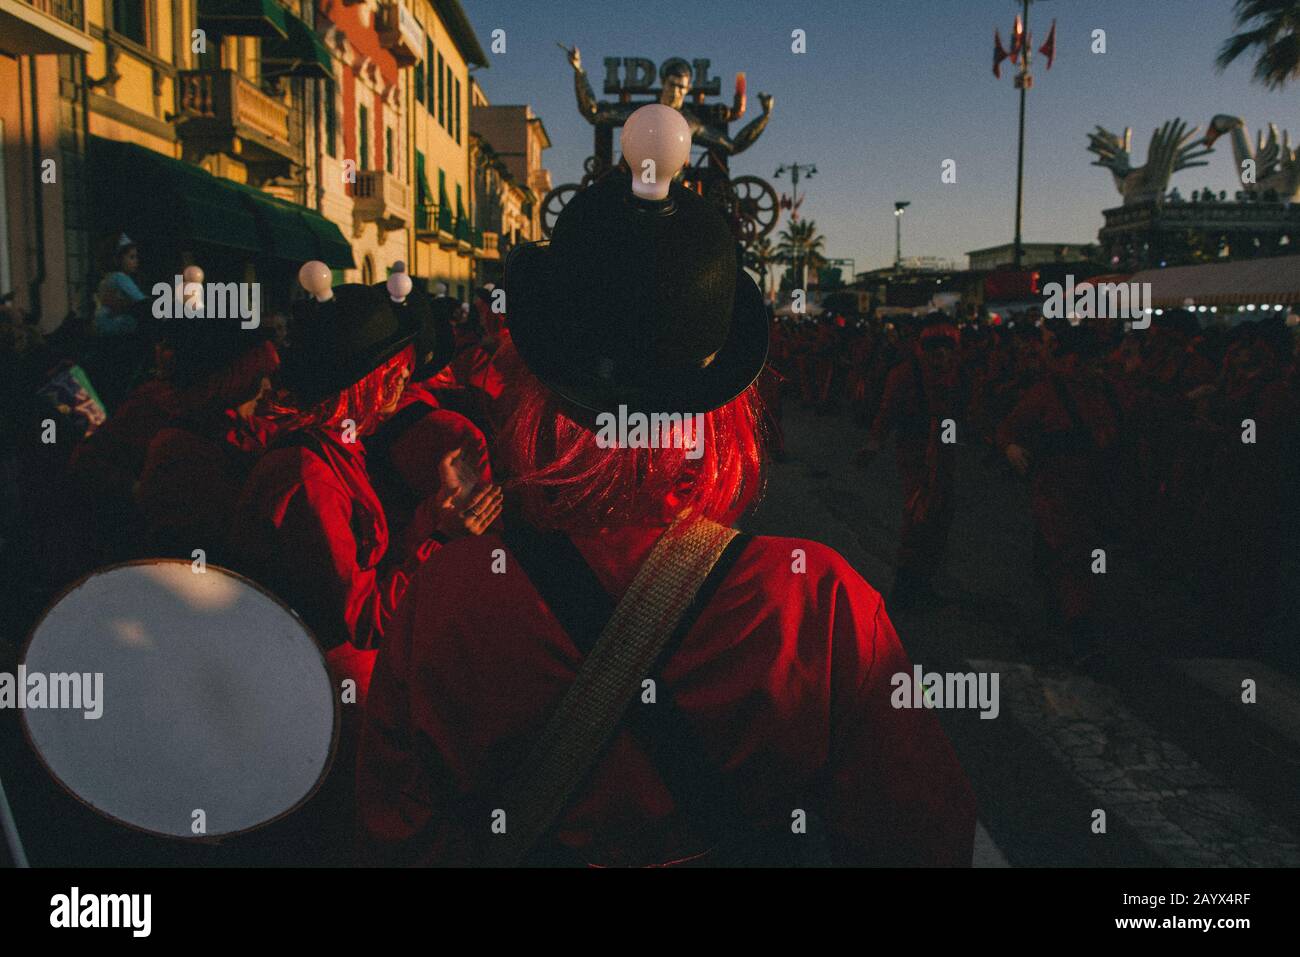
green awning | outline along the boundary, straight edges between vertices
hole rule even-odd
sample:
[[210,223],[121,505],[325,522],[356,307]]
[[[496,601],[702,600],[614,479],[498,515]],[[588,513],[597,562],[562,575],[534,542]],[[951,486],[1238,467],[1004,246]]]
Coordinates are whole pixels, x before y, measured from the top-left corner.
[[317,259],[334,268],[354,268],[351,247],[336,225],[310,209],[274,197],[248,186],[232,184],[241,194],[245,206],[255,218],[265,254],[298,264]]
[[330,54],[313,29],[296,17],[286,14],[287,39],[267,39],[262,46],[262,63],[274,68],[271,73],[327,79],[333,78],[333,63]]
[[301,214],[306,226],[315,234],[320,250],[319,258],[329,266],[335,269],[346,269],[355,267],[352,249],[337,225],[313,211],[304,209]]
[[107,232],[124,232],[161,247],[190,248],[196,242],[244,253],[261,251],[262,247],[254,218],[239,201],[236,184],[217,178],[196,166],[133,144],[92,137],[88,153],[92,199],[92,214]]
[[198,19],[201,26],[222,35],[241,36],[258,36],[270,39],[284,40],[288,35],[287,21],[291,16],[274,0],[199,0]]

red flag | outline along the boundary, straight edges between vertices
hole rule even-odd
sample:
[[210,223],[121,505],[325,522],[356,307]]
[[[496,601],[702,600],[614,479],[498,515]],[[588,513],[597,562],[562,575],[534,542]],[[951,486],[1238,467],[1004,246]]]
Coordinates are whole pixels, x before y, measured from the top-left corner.
[[1024,46],[1024,25],[1019,15],[1017,14],[1014,25],[1010,53],[1010,57],[1014,59],[1018,58]]
[[1053,63],[1055,54],[1055,19],[1052,24],[1047,40],[1039,50],[1042,55],[1046,57],[1047,63],[1047,69],[1050,69]]
[[1000,79],[1001,63],[1008,58],[1012,55],[1004,50],[1000,36],[1000,32],[995,27],[995,46],[993,66],[993,72],[995,77]]

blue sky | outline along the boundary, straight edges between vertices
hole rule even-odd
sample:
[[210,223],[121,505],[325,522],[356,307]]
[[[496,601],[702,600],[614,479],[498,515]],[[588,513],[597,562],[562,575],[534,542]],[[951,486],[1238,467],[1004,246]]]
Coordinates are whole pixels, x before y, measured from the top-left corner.
[[[543,156],[556,184],[580,179],[582,160],[592,151],[592,129],[575,111],[570,67],[555,43],[578,44],[598,95],[605,56],[709,58],[728,99],[736,71],[747,72],[750,111],[742,124],[758,113],[758,91],[776,95],[772,122],[757,144],[732,162],[733,175],[757,174],[787,192],[789,181],[772,178],[780,163],[815,162],[820,173],[809,183],[803,211],[827,237],[827,255],[855,259],[858,272],[893,262],[893,201],[912,201],[904,225],[904,255],[931,255],[965,262],[964,252],[1013,239],[1017,98],[1007,69],[999,82],[991,73],[994,26],[1007,42],[1019,3],[1012,0],[761,0],[466,0],[463,4],[486,50],[494,29],[505,29],[508,48],[477,76],[492,103],[529,103],[542,118],[555,145]],[[1098,123],[1119,134],[1126,125],[1134,127],[1134,164],[1143,163],[1152,129],[1177,115],[1203,128],[1216,112],[1244,116],[1252,132],[1271,120],[1300,140],[1300,85],[1279,93],[1252,84],[1246,60],[1218,74],[1212,64],[1218,46],[1232,31],[1231,0],[1043,0],[1030,10],[1034,46],[1040,46],[1054,17],[1057,21],[1057,58],[1050,71],[1035,57],[1035,88],[1029,93],[1024,232],[1026,242],[1091,242],[1102,224],[1101,210],[1120,203],[1109,172],[1091,165],[1085,136]],[[1224,137],[1207,166],[1177,173],[1172,182],[1186,195],[1205,185],[1231,192],[1235,183],[1230,145]],[[807,53],[791,53],[791,30],[806,31]],[[1106,54],[1090,52],[1092,30],[1106,30]],[[941,163],[956,160],[957,183],[941,184]]]

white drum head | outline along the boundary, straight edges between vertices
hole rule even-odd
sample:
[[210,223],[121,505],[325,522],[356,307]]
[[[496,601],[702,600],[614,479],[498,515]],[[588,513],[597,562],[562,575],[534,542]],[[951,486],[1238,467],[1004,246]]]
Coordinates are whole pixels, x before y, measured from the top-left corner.
[[[187,561],[158,559],[111,566],[92,573],[65,592],[36,624],[26,650],[23,722],[32,747],[54,777],[82,802],[115,821],[161,836],[204,840],[249,830],[288,814],[314,793],[330,767],[337,737],[337,703],[322,653],[305,625],[273,596],[245,578],[212,565],[197,573]],[[45,706],[33,707],[33,685],[45,681]],[[73,703],[76,685],[87,697]]]

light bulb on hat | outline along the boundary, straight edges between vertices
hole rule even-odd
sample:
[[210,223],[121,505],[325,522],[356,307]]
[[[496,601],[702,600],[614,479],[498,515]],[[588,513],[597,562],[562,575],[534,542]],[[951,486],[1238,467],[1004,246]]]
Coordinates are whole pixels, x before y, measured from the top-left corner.
[[637,109],[625,122],[621,136],[622,149],[632,173],[632,192],[642,199],[661,200],[667,198],[673,177],[689,161],[691,145],[691,128],[679,110],[660,104],[648,104]]
[[203,285],[205,275],[202,269],[196,265],[189,265],[183,271],[183,280],[181,302],[183,310],[182,314],[189,317],[202,315],[204,294]]
[[412,278],[404,271],[395,271],[387,278],[386,287],[392,302],[403,303],[413,288]]
[[332,275],[328,266],[320,261],[309,261],[300,268],[298,276],[301,286],[319,302],[326,302],[333,298],[332,289]]

